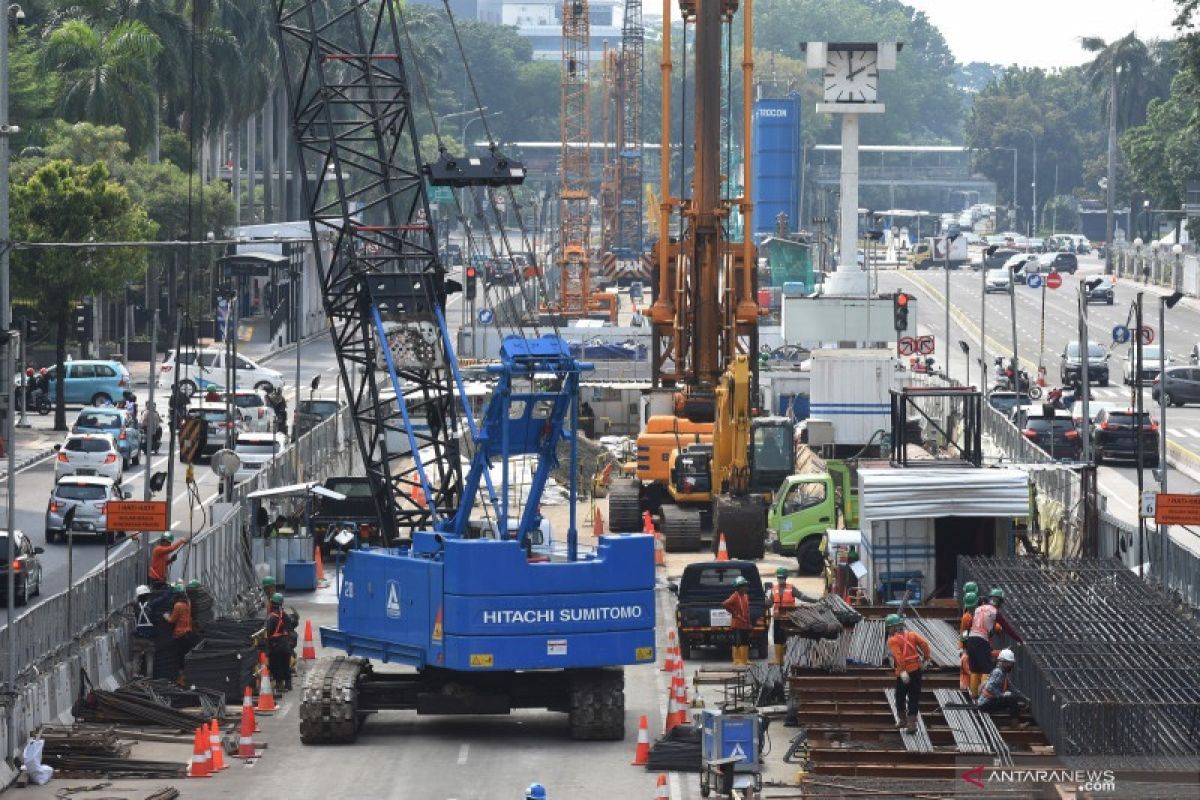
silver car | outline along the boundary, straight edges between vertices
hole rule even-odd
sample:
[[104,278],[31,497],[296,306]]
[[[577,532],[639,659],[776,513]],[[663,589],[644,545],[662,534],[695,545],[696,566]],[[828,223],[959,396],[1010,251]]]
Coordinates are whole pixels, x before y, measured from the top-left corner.
[[72,537],[104,538],[111,543],[115,538],[115,534],[107,531],[106,504],[110,501],[127,499],[127,495],[116,481],[106,477],[70,475],[60,478],[51,492],[45,518],[45,540],[47,544],[67,540],[68,534],[65,518],[70,509],[75,509],[70,531]]

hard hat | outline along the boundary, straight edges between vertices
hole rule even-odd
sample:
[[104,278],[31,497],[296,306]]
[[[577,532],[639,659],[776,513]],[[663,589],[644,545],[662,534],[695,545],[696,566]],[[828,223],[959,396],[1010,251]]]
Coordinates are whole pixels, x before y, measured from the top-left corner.
[[182,584],[177,583],[172,585],[171,589],[172,593],[179,594],[184,594],[185,590]]
[[999,653],[996,660],[1011,663],[1015,663],[1015,655],[1012,650],[1006,648]]
[[39,375],[44,376],[48,374],[48,369],[44,367],[39,370]]
[[150,594],[151,590],[148,586],[143,584],[138,586],[135,591],[136,596],[141,597]]
[[26,376],[31,378],[34,374],[34,370],[32,367],[28,367],[25,372]]
[[165,532],[160,536],[160,541],[170,543],[174,540],[173,534],[169,532]]
[[263,576],[262,583],[263,586],[276,586],[276,580],[272,575]]
[[971,593],[978,595],[978,584],[974,581],[970,581],[963,584],[962,591],[964,595]]
[[778,578],[787,578],[789,574],[789,570],[785,567],[780,566],[776,569],[775,573]]
[[739,575],[734,581],[733,584],[735,587],[740,587],[747,586],[748,584],[747,580],[742,576]]
[[885,621],[885,627],[889,628],[904,625],[904,618],[898,614],[889,614]]
[[992,589],[990,593],[990,598],[996,599],[1003,600],[1005,596],[1002,588],[997,587]]
[[198,579],[193,579],[188,582],[187,587],[189,589],[196,589],[200,588],[201,584]]
[[546,800],[547,795],[544,786],[538,783],[531,783],[526,791],[526,800]]
[[277,592],[271,595],[271,603],[275,605],[282,605],[284,601],[284,597],[281,593]]
[[978,607],[978,598],[977,594],[973,592],[966,593],[963,598],[963,604],[965,609],[972,609]]

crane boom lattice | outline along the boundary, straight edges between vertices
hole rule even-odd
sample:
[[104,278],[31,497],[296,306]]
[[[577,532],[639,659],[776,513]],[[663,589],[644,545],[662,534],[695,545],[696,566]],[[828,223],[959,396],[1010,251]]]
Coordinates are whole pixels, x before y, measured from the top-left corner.
[[587,316],[590,297],[591,158],[589,144],[591,138],[589,93],[590,31],[588,0],[567,0],[562,7],[561,115],[560,226],[560,267],[559,310],[566,316]]

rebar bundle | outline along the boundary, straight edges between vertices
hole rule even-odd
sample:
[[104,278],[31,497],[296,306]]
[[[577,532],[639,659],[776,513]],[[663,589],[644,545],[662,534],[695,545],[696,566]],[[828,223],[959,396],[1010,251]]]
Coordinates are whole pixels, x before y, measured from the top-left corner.
[[931,653],[931,659],[936,666],[948,668],[957,668],[960,663],[960,654],[958,634],[953,626],[943,620],[923,619],[918,618],[907,620],[906,625],[907,629],[917,632],[929,642]]
[[851,628],[850,643],[847,656],[850,662],[862,666],[879,666],[884,664],[888,651],[886,643],[884,621],[877,619],[866,619]]
[[1004,614],[1028,643],[1019,649],[1012,682],[1031,698],[1032,713],[1062,756],[1137,756],[1139,766],[1161,763],[1172,770],[1182,765],[1200,768],[1200,626],[1190,616],[1180,613],[1169,596],[1137,578],[1116,559],[1074,559],[1057,562],[1012,558],[959,558],[959,579],[976,581],[984,592],[1000,586],[1005,592]]
[[785,673],[790,674],[796,669],[803,669],[842,673],[846,671],[848,654],[850,647],[852,629],[846,629],[836,640],[825,639],[817,640],[793,637],[788,640],[785,656]]
[[[178,730],[191,731],[213,719],[222,720],[226,700],[221,692],[204,689],[183,689],[169,681],[155,680],[138,680],[112,692],[96,689],[89,692],[76,703],[74,714],[77,719],[90,722],[153,725]],[[196,712],[180,710],[185,708],[198,708]]]
[[958,753],[980,753],[993,755],[998,766],[1010,766],[1013,762],[1010,751],[990,716],[981,712],[965,693],[956,689],[934,689],[934,695],[954,738]]
[[835,639],[840,635],[843,629],[843,624],[839,621],[830,607],[824,603],[798,605],[787,617],[788,621],[797,629],[799,636],[810,638]]
[[76,727],[43,726],[34,734],[44,742],[42,761],[58,772],[75,775],[108,775],[125,777],[181,778],[186,776],[186,764],[181,762],[165,762],[130,759],[131,743],[121,740],[112,729],[93,729]]

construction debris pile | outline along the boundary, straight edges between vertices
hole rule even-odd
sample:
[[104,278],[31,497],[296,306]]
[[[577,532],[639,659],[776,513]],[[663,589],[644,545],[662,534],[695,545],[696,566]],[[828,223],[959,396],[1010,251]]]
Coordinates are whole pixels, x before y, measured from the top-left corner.
[[73,713],[77,720],[88,722],[161,727],[174,730],[189,731],[214,719],[223,720],[225,708],[225,695],[221,692],[202,688],[184,689],[169,681],[153,679],[143,679],[134,681],[115,691],[89,689],[77,700]]
[[188,765],[179,761],[150,761],[130,758],[133,741],[120,736],[113,728],[99,728],[89,725],[77,725],[68,727],[44,726],[33,735],[43,741],[42,763],[54,768],[56,776],[66,778],[96,776],[173,779],[186,777]]
[[[1115,559],[1076,559],[1048,562],[1025,558],[962,558],[959,562],[959,577],[987,586],[1002,586],[1006,596],[1004,614],[1027,641],[1018,651],[1014,682],[1030,699],[1038,721],[1062,756],[1137,757],[1131,763],[1143,768],[1197,774],[1200,759],[1200,624],[1177,609],[1170,596],[1140,579]],[[1109,767],[1120,767],[1121,760],[1108,760]]]

